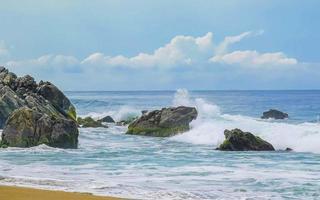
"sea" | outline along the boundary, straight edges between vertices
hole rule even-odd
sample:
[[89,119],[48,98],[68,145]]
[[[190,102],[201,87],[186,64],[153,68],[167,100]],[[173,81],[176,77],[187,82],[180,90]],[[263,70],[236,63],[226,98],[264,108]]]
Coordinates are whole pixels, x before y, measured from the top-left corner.
[[[117,121],[140,115],[142,110],[152,110],[166,107],[183,105],[196,107],[198,111],[198,118],[192,122],[190,131],[168,138],[159,138],[124,134],[128,127],[109,124],[109,128],[80,128],[79,149],[59,149],[42,145],[30,148],[12,148],[0,149],[0,184],[58,190],[82,192],[133,199],[168,200],[205,200],[209,199],[232,200],[251,200],[284,199],[311,200],[320,199],[320,90],[258,91],[189,91],[185,89],[179,89],[175,91],[69,91],[65,93],[75,106],[79,116],[90,116],[97,119],[110,115]],[[237,128],[257,135],[271,143],[277,151],[273,152],[222,152],[214,149],[224,141],[224,130]],[[260,118],[263,112],[272,108],[278,109],[289,114],[289,119],[281,120],[264,120]],[[287,148],[292,148],[292,152],[282,151]]]

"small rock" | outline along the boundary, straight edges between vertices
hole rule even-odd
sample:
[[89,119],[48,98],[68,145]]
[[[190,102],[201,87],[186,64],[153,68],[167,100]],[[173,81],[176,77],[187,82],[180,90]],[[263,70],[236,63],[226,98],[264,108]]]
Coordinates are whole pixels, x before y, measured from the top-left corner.
[[113,123],[115,123],[114,119],[110,116],[105,116],[107,117],[102,117],[104,118],[97,120],[100,122]]
[[226,139],[225,140],[217,149],[217,150],[226,151],[273,151],[275,150],[273,146],[271,144],[257,136],[256,136],[249,132],[244,132],[239,129],[234,129],[232,130],[225,130],[224,133]]
[[104,127],[102,128],[107,128],[107,126],[102,124],[100,121],[97,121],[90,117],[86,117],[84,118],[78,117],[77,119],[78,125],[79,125],[84,128],[89,128],[89,127],[93,128]]
[[294,150],[288,147],[284,150],[290,152]]
[[263,116],[260,117],[263,119],[267,119],[271,118],[276,119],[284,119],[289,117],[288,114],[275,109],[270,109],[269,111],[263,112]]

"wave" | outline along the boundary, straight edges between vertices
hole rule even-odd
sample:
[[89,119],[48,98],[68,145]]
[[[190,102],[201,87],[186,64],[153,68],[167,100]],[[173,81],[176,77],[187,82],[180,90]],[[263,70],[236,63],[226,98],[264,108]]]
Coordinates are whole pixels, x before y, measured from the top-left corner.
[[235,115],[223,114],[218,106],[201,98],[191,99],[187,90],[183,89],[179,89],[174,96],[173,105],[178,106],[178,105],[193,106],[197,108],[199,114],[197,119],[191,123],[191,130],[183,134],[172,137],[171,140],[186,142],[194,144],[202,144],[216,146],[222,143],[224,139],[224,135],[223,133],[225,129],[230,129],[239,128],[244,131],[248,131],[263,138],[273,144],[276,149],[284,149],[289,147],[299,152],[311,152],[320,153],[318,141],[320,141],[320,123],[309,123],[291,124],[284,121],[278,122],[270,120],[264,120],[241,115]]
[[110,116],[116,121],[126,120],[126,119],[134,117],[141,115],[141,110],[135,108],[131,106],[121,106],[120,108],[116,110],[112,110],[104,112],[90,112],[87,114],[82,116],[85,116],[83,117],[89,116],[95,119],[99,119],[104,117],[106,116]]

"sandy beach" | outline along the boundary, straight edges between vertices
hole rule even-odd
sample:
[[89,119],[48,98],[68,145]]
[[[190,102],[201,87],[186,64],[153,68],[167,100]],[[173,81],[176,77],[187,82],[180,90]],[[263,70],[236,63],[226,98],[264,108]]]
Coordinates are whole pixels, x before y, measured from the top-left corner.
[[3,200],[55,200],[59,199],[64,200],[118,200],[121,198],[95,196],[90,194],[82,193],[69,192],[57,191],[44,190],[27,188],[22,187],[4,186],[0,186],[0,199]]

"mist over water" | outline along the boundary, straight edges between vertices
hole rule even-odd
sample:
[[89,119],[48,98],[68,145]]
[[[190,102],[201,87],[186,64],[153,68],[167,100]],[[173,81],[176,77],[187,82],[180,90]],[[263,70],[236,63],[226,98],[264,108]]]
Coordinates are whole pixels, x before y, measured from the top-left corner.
[[[27,149],[9,148],[0,150],[0,184],[28,186],[73,191],[91,192],[97,194],[143,199],[320,199],[320,145],[320,124],[316,121],[320,111],[320,91],[190,91],[180,89],[176,91],[141,92],[68,92],[67,95],[75,105],[80,116],[91,116],[98,119],[110,114],[116,121],[139,115],[142,110],[151,110],[163,107],[184,105],[196,107],[199,113],[198,118],[192,122],[190,131],[170,138],[157,138],[125,135],[127,127],[110,126],[110,128],[80,128],[79,149],[67,150],[48,147],[44,145]],[[273,144],[276,149],[292,148],[295,152],[221,152],[213,150],[224,140],[223,130],[237,128],[254,133]],[[289,120],[260,120],[261,113],[271,108],[276,108],[289,113]]]

